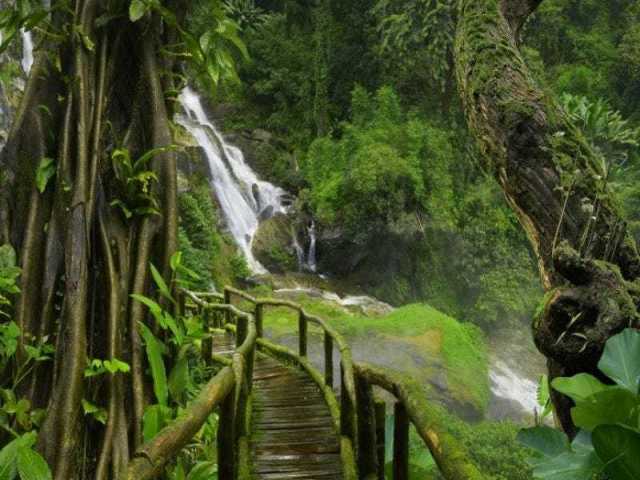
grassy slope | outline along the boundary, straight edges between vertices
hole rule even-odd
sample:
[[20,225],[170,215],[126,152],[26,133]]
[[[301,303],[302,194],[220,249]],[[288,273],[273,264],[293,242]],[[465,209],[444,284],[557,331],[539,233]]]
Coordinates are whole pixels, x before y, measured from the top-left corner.
[[[418,356],[414,365],[393,365],[397,369],[413,375],[424,364],[433,364],[434,360],[444,367],[447,387],[451,396],[461,402],[470,404],[480,412],[484,411],[489,400],[488,367],[488,355],[483,333],[475,325],[461,323],[426,304],[412,304],[399,308],[387,315],[380,317],[370,317],[348,311],[335,304],[305,296],[298,300],[308,312],[315,314],[325,319],[350,341],[355,341],[375,337],[392,348],[405,348],[416,352]],[[265,318],[265,329],[275,338],[297,333],[297,318],[293,313],[285,309],[270,309]],[[268,291],[258,289],[257,295],[268,295]]]

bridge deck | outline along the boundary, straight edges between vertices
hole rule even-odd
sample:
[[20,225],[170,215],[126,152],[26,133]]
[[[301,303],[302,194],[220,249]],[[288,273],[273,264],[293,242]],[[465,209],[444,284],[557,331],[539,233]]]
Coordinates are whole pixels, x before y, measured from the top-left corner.
[[[321,392],[311,378],[301,371],[287,366],[276,360],[264,355],[257,355],[253,375],[253,391],[252,436],[250,444],[252,462],[251,469],[255,480],[322,480],[343,478],[339,442],[328,407]],[[233,339],[227,335],[214,336],[214,351],[219,354],[230,353],[233,349]]]

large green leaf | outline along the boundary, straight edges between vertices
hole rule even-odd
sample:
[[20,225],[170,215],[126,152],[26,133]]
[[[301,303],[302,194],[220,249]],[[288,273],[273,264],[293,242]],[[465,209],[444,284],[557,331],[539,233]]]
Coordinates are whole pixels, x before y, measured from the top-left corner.
[[547,426],[540,426],[520,430],[517,436],[517,440],[524,445],[530,448],[536,452],[538,458],[542,460],[553,458],[568,450],[569,444],[566,436],[560,431]]
[[151,370],[153,381],[154,392],[159,403],[165,406],[167,405],[168,395],[167,380],[165,367],[162,355],[164,349],[162,344],[153,334],[146,325],[140,323],[142,334],[145,344],[147,356]]
[[579,427],[591,431],[599,425],[608,424],[616,424],[618,423],[634,427],[638,425],[638,418],[640,406],[640,397],[632,393],[624,387],[612,387],[594,394],[582,401],[578,402],[576,406],[572,408],[571,413],[574,423]]
[[218,467],[217,462],[209,461],[205,461],[196,463],[189,473],[186,480],[208,480],[212,478],[217,478]]
[[581,373],[571,377],[561,377],[555,378],[552,382],[552,387],[559,392],[568,396],[577,403],[583,401],[592,395],[608,388],[609,387],[601,382],[596,378],[589,374],[585,373]]
[[172,370],[169,377],[169,390],[173,399],[179,400],[189,384],[189,374],[188,361],[186,354],[182,354],[179,358]]
[[11,441],[0,450],[0,480],[14,480],[18,472],[17,462],[18,454],[21,449],[31,449],[36,440],[36,436],[35,432],[29,432]]
[[598,455],[606,464],[606,470],[612,479],[617,480],[636,480],[640,479],[640,432],[636,430],[620,425],[602,425],[595,428],[592,437],[594,447]]
[[16,477],[17,473],[16,459],[19,446],[18,439],[15,439],[0,450],[0,480],[12,480]]
[[520,430],[518,437],[519,441],[533,450],[535,454],[529,461],[533,468],[534,478],[545,480],[590,480],[603,469],[602,463],[591,446],[589,435],[583,433],[578,436],[571,445],[567,442],[567,437],[559,431],[549,427],[543,426]]
[[599,369],[619,385],[623,386],[634,393],[638,393],[638,388],[640,381],[640,332],[634,329],[629,328],[610,338],[606,343],[603,354],[598,365]]
[[150,267],[153,278],[162,296],[173,302],[174,302],[173,298],[172,298],[170,290],[160,273],[153,264],[150,264]]
[[21,480],[52,480],[52,474],[47,463],[42,456],[30,448],[23,447],[18,450],[17,461],[17,467]]
[[585,449],[581,449],[577,451],[568,451],[563,453],[547,462],[535,466],[533,472],[535,478],[547,480],[590,480],[595,478],[603,470],[603,466],[602,462],[593,450]]
[[172,412],[170,408],[163,405],[151,405],[146,408],[143,417],[143,433],[144,441],[147,442],[157,435],[171,420],[172,416]]

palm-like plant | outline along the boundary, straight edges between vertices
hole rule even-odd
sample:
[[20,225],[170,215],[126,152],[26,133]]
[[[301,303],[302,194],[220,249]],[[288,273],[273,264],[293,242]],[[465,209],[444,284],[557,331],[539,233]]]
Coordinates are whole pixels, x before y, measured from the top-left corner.
[[224,7],[229,18],[234,20],[242,30],[249,30],[257,28],[265,22],[268,15],[264,10],[256,5],[254,0],[225,0]]
[[601,167],[604,178],[608,178],[614,169],[622,168],[628,160],[630,152],[640,145],[640,127],[632,128],[619,112],[612,109],[602,98],[593,103],[587,97],[564,94],[561,98],[562,105],[572,121],[580,128],[601,158],[602,163]]

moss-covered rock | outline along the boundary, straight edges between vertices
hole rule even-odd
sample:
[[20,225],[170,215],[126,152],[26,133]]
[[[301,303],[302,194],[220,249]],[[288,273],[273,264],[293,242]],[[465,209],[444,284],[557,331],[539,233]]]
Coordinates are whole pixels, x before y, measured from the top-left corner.
[[291,217],[283,214],[276,214],[276,215],[262,222],[259,227],[253,241],[252,249],[255,256],[268,270],[278,273],[295,270],[298,268],[297,254],[293,242],[294,223]]

